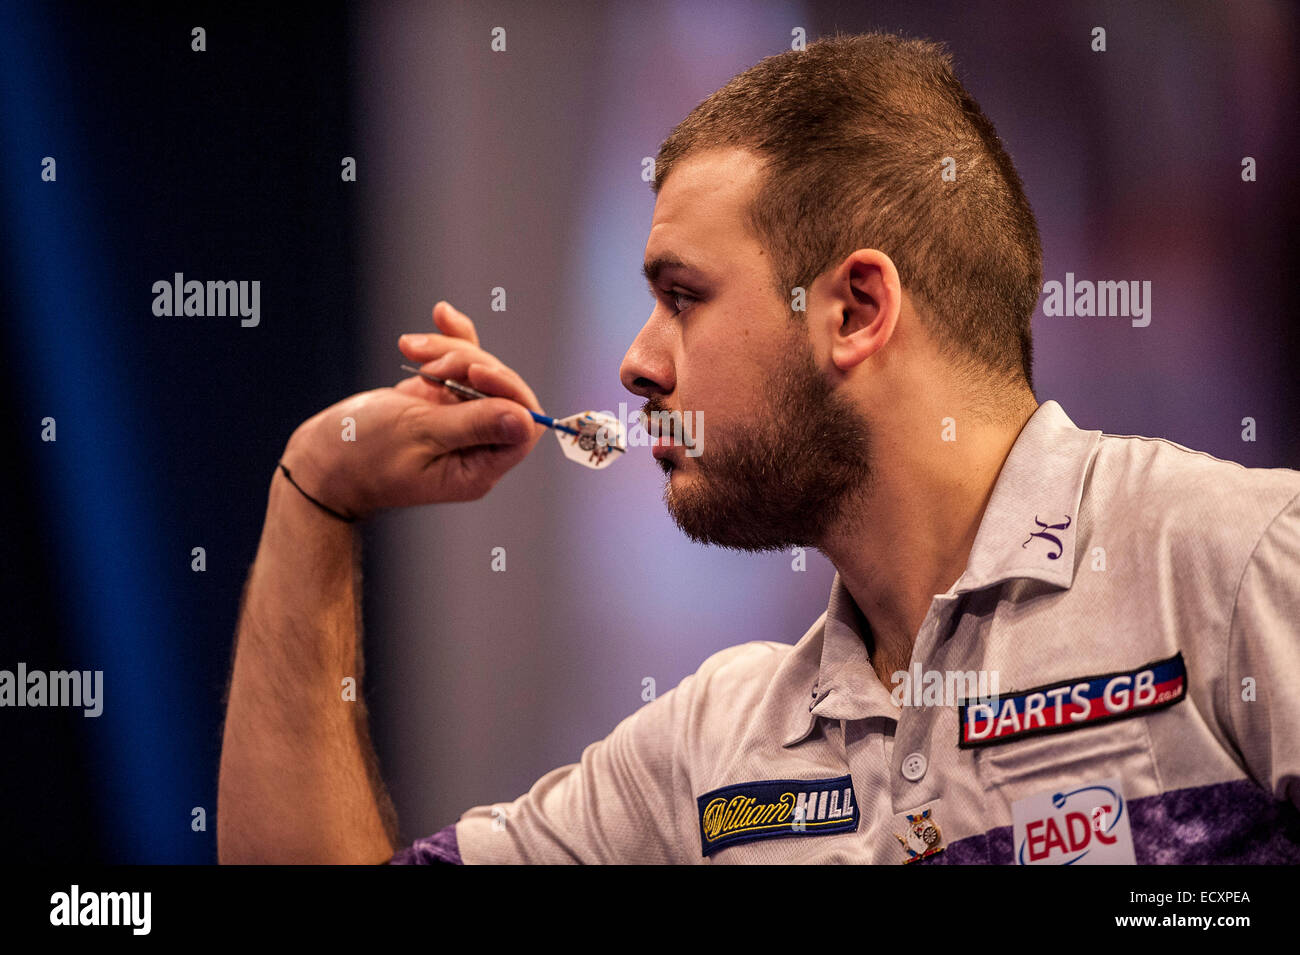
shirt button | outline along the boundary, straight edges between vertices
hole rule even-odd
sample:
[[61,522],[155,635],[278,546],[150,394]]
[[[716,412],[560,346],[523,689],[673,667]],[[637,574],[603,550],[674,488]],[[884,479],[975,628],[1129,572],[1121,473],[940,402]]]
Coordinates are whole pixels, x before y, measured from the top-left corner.
[[905,757],[902,763],[902,776],[912,782],[918,781],[925,775],[928,765],[927,757],[920,753],[912,753]]

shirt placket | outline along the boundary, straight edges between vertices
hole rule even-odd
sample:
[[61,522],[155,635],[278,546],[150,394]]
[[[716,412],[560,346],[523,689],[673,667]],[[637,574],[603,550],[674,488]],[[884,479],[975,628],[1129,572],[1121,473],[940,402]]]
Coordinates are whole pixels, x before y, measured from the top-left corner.
[[[893,831],[879,836],[879,843],[892,853],[890,861],[905,862],[926,850],[914,840],[909,845],[906,838],[914,820],[922,818],[936,826],[940,835],[947,821],[943,799],[950,743],[934,730],[944,706],[922,705],[921,686],[912,685],[910,705],[904,705],[899,713],[893,739],[885,743],[888,784],[888,808],[881,814]],[[921,662],[923,673],[939,655],[936,651],[947,634],[960,598],[956,595],[947,594],[934,597],[913,649],[912,659]],[[909,680],[915,671],[909,668]]]

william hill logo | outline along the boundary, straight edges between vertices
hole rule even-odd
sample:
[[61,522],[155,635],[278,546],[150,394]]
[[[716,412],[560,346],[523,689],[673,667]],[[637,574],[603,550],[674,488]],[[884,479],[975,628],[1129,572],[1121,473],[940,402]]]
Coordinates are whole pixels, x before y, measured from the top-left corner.
[[810,836],[856,831],[860,818],[850,775],[837,778],[820,780],[773,780],[742,783],[711,791],[697,798],[703,856],[708,856],[726,847],[740,843],[782,836]]

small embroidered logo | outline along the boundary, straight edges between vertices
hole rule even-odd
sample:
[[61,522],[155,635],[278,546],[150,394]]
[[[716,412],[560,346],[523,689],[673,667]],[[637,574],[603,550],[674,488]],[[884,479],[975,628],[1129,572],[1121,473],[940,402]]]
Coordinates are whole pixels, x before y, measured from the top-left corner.
[[1063,546],[1061,540],[1055,535],[1047,532],[1051,530],[1065,530],[1071,526],[1071,518],[1067,515],[1064,523],[1056,524],[1048,524],[1041,521],[1035,516],[1035,523],[1039,525],[1040,530],[1031,533],[1026,541],[1022,544],[1022,548],[1026,547],[1034,537],[1038,537],[1052,542],[1057,548],[1056,552],[1047,554],[1048,559],[1055,560],[1059,558],[1063,552]]

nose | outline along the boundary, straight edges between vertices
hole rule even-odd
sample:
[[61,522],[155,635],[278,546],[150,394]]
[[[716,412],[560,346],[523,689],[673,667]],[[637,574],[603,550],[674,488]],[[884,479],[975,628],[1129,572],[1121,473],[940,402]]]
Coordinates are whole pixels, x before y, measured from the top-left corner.
[[643,398],[648,398],[671,393],[675,387],[675,377],[668,337],[652,316],[638,334],[625,355],[620,367],[620,380],[627,390]]

